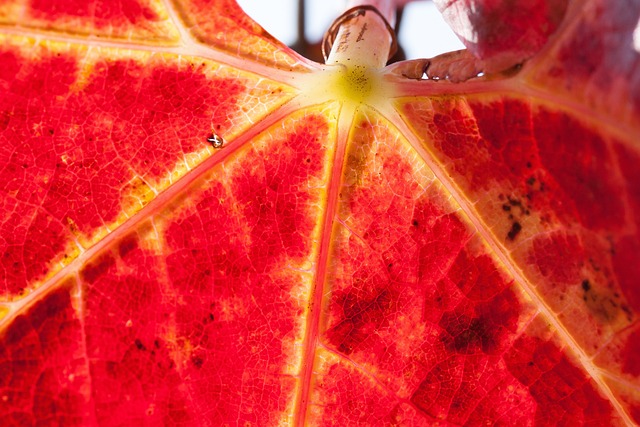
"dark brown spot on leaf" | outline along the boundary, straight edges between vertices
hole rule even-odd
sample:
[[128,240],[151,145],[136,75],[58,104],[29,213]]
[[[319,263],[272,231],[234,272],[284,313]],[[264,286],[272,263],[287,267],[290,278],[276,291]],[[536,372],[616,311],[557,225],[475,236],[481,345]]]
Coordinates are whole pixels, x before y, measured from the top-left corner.
[[522,225],[518,222],[514,222],[510,230],[507,235],[507,238],[512,241],[515,240],[515,239],[522,229]]

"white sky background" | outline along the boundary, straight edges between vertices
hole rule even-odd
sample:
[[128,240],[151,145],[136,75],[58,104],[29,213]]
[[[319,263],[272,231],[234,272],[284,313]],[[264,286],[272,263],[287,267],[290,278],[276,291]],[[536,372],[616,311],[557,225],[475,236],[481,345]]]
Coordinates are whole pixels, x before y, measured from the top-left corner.
[[[464,48],[462,44],[444,21],[432,2],[428,1],[414,1],[406,6],[404,13],[399,39],[408,59],[427,58],[443,53]],[[296,39],[297,0],[237,0],[242,8],[271,34],[289,46]],[[319,41],[332,22],[345,10],[346,0],[306,0],[306,23],[307,39],[312,42]]]

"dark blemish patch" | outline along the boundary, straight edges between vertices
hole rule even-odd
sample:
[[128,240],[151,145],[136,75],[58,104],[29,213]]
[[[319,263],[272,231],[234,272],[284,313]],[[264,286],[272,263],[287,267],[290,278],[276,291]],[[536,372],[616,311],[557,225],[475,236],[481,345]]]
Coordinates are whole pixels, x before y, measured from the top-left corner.
[[418,221],[414,219],[412,222],[412,224],[414,227],[418,227],[419,226],[419,222]]
[[526,162],[526,167],[529,169],[533,168],[532,167],[532,163],[529,161]]
[[532,176],[526,180],[526,183],[529,187],[530,191],[526,195],[527,200],[531,201],[538,193],[544,193],[546,190],[546,183],[539,178]]
[[616,250],[614,240],[615,239],[611,236],[606,236],[606,240],[608,241],[610,246],[609,251],[610,255],[615,256],[616,254]]
[[510,230],[507,235],[507,238],[512,241],[515,240],[515,239],[522,229],[522,225],[518,222],[514,222]]
[[524,204],[520,199],[500,194],[498,197],[501,202],[501,209],[507,214],[508,220],[512,223],[511,227],[506,236],[509,241],[514,241],[523,228],[520,219],[523,216],[527,216],[531,213],[528,208],[529,206]]
[[465,316],[456,320],[444,318],[440,325],[448,332],[440,337],[441,342],[450,350],[454,350],[458,353],[465,354],[471,354],[478,350],[488,353],[494,351],[497,346],[495,338],[491,333],[491,329],[486,324],[484,320],[479,318],[469,318]]
[[0,130],[6,130],[13,114],[11,113],[4,112],[0,113]]
[[386,325],[388,321],[387,310],[392,306],[392,298],[391,294],[388,290],[384,289],[379,292],[363,298],[356,293],[350,293],[340,297],[338,299],[343,311],[343,320],[339,323],[328,330],[326,334],[329,341],[341,352],[345,354],[349,354],[363,342],[369,339],[373,330]]
[[510,196],[507,198],[510,205],[516,207],[522,207],[522,203],[520,200],[512,198]]
[[49,135],[53,135],[55,131],[53,130],[55,129],[49,129],[48,131]]
[[141,339],[135,339],[134,343],[137,349],[141,351],[146,351],[146,347],[144,345],[140,340]]
[[27,335],[33,332],[33,327],[24,315],[19,315],[10,323],[4,335],[3,344],[5,346],[9,346],[17,343],[24,339]]
[[[512,211],[521,215],[530,215],[529,207],[521,202],[519,199],[510,196],[506,196],[506,203],[502,203],[502,209],[507,212],[512,212]],[[498,197],[501,202],[505,202],[505,196],[501,195]],[[530,199],[530,194],[525,195],[526,199]],[[511,220],[513,217],[510,217]]]
[[202,321],[203,324],[205,325],[214,321],[215,319],[215,317],[213,313],[209,313]]
[[192,364],[197,368],[201,368],[204,362],[203,358],[198,356],[194,356],[190,359]]
[[101,256],[94,262],[87,265],[81,272],[82,277],[85,282],[92,283],[107,272],[115,263],[115,259],[107,254]]
[[599,290],[592,285],[589,280],[585,279],[581,282],[581,287],[584,293],[582,298],[590,312],[602,321],[607,322],[615,320],[618,315],[620,308],[627,313],[627,318],[629,318],[628,314],[618,302],[619,294],[615,293],[610,293],[606,290]]
[[38,331],[41,329],[42,324],[51,319],[66,320],[65,310],[70,304],[70,299],[69,295],[64,288],[60,288],[45,299],[41,301],[33,307],[29,313],[29,322],[32,328]]
[[138,241],[136,235],[131,235],[124,237],[118,246],[118,249],[120,257],[123,258],[130,252],[138,247]]
[[158,339],[155,339],[154,342],[154,347],[157,349],[161,348],[160,347],[160,343]]

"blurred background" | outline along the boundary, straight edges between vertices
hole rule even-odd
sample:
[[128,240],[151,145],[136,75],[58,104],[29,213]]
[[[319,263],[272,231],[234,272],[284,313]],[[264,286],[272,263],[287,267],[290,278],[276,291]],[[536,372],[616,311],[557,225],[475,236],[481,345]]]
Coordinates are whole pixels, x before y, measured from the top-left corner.
[[[304,56],[319,62],[323,62],[320,47],[320,43],[325,32],[336,18],[345,11],[346,0],[238,0],[239,5],[272,35],[293,48]],[[398,40],[401,51],[391,61],[405,59],[428,58],[447,52],[464,48],[451,29],[447,26],[433,3],[429,1],[412,1],[397,11],[397,19],[396,32],[399,28]]]

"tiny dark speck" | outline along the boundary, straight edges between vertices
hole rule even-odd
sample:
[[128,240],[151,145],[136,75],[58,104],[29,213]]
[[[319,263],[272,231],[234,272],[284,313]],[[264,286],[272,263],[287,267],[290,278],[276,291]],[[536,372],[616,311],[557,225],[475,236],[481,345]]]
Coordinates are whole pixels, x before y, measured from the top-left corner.
[[518,222],[514,222],[510,230],[507,235],[507,238],[512,241],[513,241],[522,229],[522,225]]
[[201,357],[199,357],[195,356],[191,358],[191,361],[196,368],[200,368],[203,365],[204,361]]
[[585,292],[590,290],[591,286],[589,280],[586,280],[586,279],[582,281],[582,288]]
[[135,345],[137,349],[142,351],[146,350],[146,349],[144,345],[139,339],[136,339],[134,342]]

